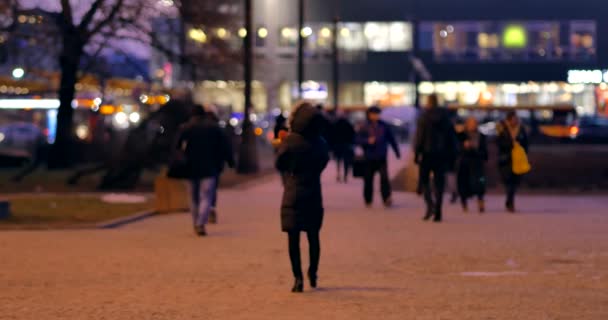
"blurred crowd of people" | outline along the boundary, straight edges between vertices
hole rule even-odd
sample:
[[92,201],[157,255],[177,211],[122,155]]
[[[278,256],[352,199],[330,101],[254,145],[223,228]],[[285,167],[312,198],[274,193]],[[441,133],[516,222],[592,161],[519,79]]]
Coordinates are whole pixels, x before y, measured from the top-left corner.
[[[315,106],[307,102],[301,102],[294,107],[288,118],[280,114],[276,119],[273,144],[276,156],[276,168],[280,173],[284,191],[280,211],[282,231],[288,234],[289,255],[295,280],[292,292],[302,292],[304,286],[301,266],[300,233],[306,233],[309,244],[310,264],[307,274],[312,288],[317,287],[317,274],[321,248],[319,234],[323,224],[324,209],[321,176],[332,157],[335,161],[338,183],[348,183],[350,175],[363,179],[363,203],[369,207],[373,205],[375,176],[380,175],[380,193],[384,206],[391,207],[393,202],[388,170],[389,151],[393,151],[397,159],[401,159],[401,151],[390,125],[381,119],[382,109],[374,106],[367,109],[365,122],[356,126],[342,113],[326,113],[322,106]],[[469,211],[469,199],[476,198],[480,214],[485,212],[486,166],[489,157],[487,137],[479,131],[477,119],[471,117],[466,119],[463,126],[457,129],[445,108],[440,107],[436,96],[431,95],[418,118],[416,132],[411,142],[415,164],[419,167],[418,193],[423,196],[426,207],[423,220],[443,221],[443,199],[448,175],[455,177],[452,188],[454,203],[459,199],[464,212]],[[187,180],[190,189],[192,218],[196,234],[206,236],[206,224],[217,222],[216,207],[218,181],[225,166],[234,167],[233,152],[228,138],[218,124],[217,111],[212,107],[196,106],[192,119],[180,128],[173,150],[168,173],[170,177]],[[524,174],[531,170],[527,159],[528,143],[527,135],[515,113],[510,111],[497,127],[498,164],[506,192],[505,208],[510,212],[515,212],[515,195]]]

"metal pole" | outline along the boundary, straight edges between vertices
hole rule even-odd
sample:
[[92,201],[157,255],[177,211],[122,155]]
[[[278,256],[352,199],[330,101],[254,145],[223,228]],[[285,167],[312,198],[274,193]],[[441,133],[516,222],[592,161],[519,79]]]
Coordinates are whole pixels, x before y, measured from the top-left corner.
[[298,0],[298,13],[299,17],[298,18],[299,22],[298,25],[298,45],[297,66],[298,88],[298,95],[299,99],[303,99],[303,92],[302,85],[304,81],[304,37],[302,33],[304,26],[304,14],[305,16],[304,7],[304,0]]
[[257,154],[257,142],[250,117],[252,106],[252,85],[253,75],[252,71],[253,65],[252,38],[254,34],[253,25],[253,19],[252,0],[245,0],[245,26],[246,34],[243,41],[244,51],[244,80],[245,84],[244,91],[244,115],[241,138],[241,142],[239,150],[239,159],[237,169],[239,173],[245,174],[256,173],[259,169]]
[[339,48],[338,44],[339,36],[339,16],[338,11],[339,3],[338,5],[339,0],[335,0],[335,5],[334,9],[335,13],[333,24],[332,54],[332,79],[333,95],[333,99],[334,113],[337,113],[339,106],[339,85],[340,81],[339,72]]
[[[413,37],[412,42],[412,46],[411,50],[413,58],[418,58],[418,47],[419,47],[417,34],[419,30],[417,18],[413,17],[411,21],[412,25],[412,35]],[[415,109],[420,107],[420,101],[419,86],[421,81],[420,77],[412,64],[412,69],[415,99],[414,102]]]

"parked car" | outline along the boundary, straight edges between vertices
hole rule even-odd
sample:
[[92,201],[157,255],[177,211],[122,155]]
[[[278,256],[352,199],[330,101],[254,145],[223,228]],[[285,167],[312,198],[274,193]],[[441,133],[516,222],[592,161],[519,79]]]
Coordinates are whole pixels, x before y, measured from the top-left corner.
[[0,126],[0,155],[8,157],[23,158],[31,158],[34,154],[39,143],[42,140],[46,141],[46,138],[41,129],[33,124],[27,123],[14,123],[3,126]]
[[575,123],[570,129],[570,138],[576,141],[582,142],[593,143],[608,143],[608,117],[589,116],[585,116],[578,119]]

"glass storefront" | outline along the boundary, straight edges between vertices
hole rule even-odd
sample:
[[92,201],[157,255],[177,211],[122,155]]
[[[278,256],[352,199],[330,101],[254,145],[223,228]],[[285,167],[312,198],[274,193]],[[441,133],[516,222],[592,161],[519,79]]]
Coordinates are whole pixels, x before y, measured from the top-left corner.
[[439,95],[440,101],[446,105],[477,106],[502,106],[506,107],[527,106],[571,106],[576,107],[577,112],[581,115],[595,114],[596,110],[595,85],[585,84],[570,84],[563,82],[541,82],[504,83],[470,82],[422,82],[419,87],[419,91],[422,96],[427,96],[434,93]]

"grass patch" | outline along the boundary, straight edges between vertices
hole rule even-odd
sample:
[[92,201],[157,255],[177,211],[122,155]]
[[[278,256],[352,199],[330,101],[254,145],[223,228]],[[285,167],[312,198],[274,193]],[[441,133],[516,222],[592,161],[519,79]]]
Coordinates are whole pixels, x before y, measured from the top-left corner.
[[131,204],[116,204],[103,202],[100,197],[88,195],[42,195],[38,196],[23,196],[10,198],[11,206],[11,217],[4,220],[0,220],[0,229],[20,229],[27,228],[38,229],[72,227],[85,226],[126,216],[153,208],[153,203],[152,199],[148,199],[145,203]]

